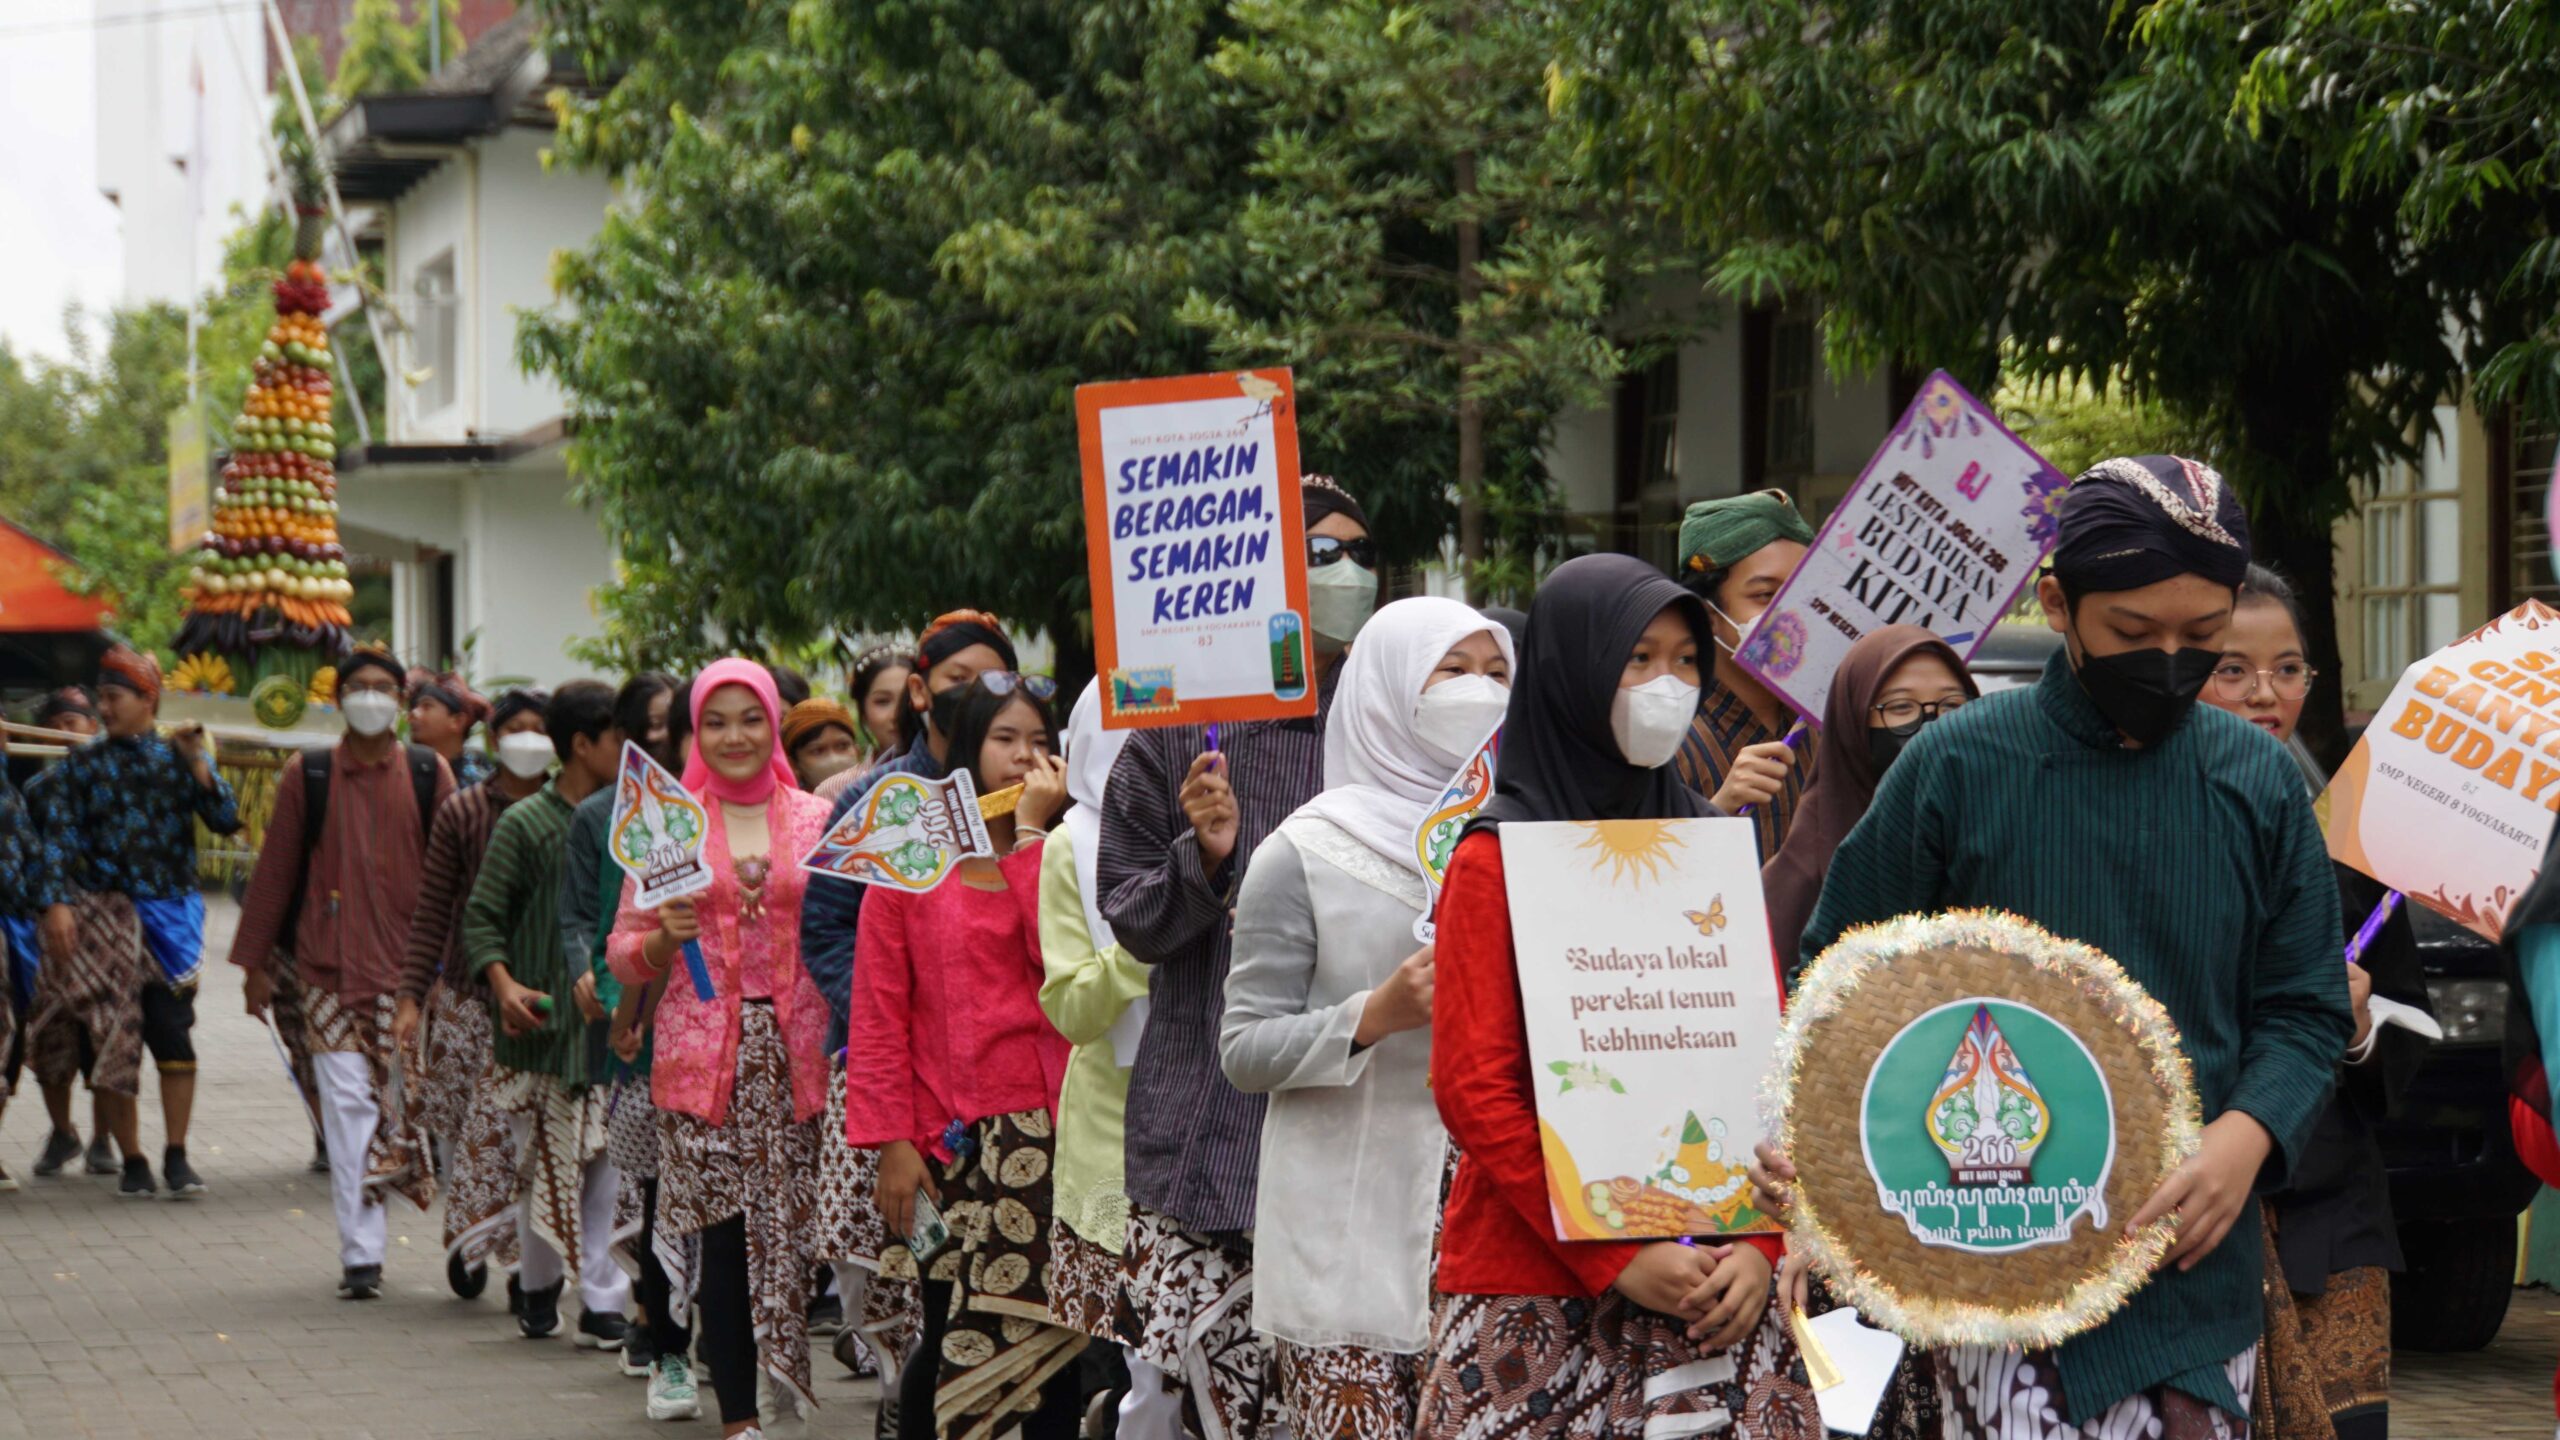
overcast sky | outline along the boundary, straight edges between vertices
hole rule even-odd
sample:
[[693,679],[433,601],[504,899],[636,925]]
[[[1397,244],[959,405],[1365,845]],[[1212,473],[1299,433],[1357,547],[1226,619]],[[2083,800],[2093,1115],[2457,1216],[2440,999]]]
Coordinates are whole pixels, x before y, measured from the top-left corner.
[[0,0],[0,118],[9,142],[0,148],[0,335],[18,352],[67,356],[63,308],[74,299],[94,308],[112,307],[121,284],[121,250],[115,208],[100,195],[96,179],[94,40],[85,22],[95,11],[94,0]]

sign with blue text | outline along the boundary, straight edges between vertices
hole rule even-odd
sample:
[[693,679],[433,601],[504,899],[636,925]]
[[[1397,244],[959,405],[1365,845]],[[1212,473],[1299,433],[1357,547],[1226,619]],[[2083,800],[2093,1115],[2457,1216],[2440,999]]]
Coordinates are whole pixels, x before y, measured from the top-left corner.
[[1076,393],[1097,673],[1104,682],[1103,724],[1114,729],[1309,716],[1317,710],[1308,635],[1305,546],[1291,372],[1272,369],[1080,386]]
[[1993,411],[1942,370],[1928,376],[1900,421],[1827,519],[1803,559],[1746,634],[1735,659],[1814,725],[1821,724],[1834,674],[1850,646],[1873,630],[1901,623],[1929,628],[1967,659],[2029,584],[2056,536],[2058,508],[2069,480],[2000,423]]

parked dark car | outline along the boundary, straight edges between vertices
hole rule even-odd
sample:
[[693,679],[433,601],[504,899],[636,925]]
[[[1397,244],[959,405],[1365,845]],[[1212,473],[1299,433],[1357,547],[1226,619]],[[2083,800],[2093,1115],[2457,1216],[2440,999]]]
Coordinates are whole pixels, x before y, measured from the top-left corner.
[[[2517,1218],[2540,1186],[2516,1155],[2509,1126],[2500,1049],[2508,1016],[2507,990],[2497,950],[2482,936],[2413,904],[2412,919],[2433,1008],[2446,1033],[2414,1076],[2401,1107],[2378,1128],[2407,1269],[2393,1283],[2394,1345],[2403,1350],[2441,1352],[2482,1349],[2496,1336],[2509,1304],[2516,1262]],[[1970,665],[1985,694],[2034,683],[2061,637],[2044,627],[2006,623],[1993,629]],[[2364,917],[2346,916],[2350,929]]]

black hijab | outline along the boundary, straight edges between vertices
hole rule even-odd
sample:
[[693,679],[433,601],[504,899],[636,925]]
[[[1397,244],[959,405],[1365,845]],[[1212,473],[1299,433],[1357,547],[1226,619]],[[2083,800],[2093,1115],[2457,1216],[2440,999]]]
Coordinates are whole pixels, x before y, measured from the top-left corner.
[[1653,618],[1667,607],[1680,611],[1696,638],[1703,661],[1712,644],[1706,608],[1698,598],[1633,557],[1600,553],[1570,560],[1550,573],[1530,606],[1498,753],[1495,794],[1471,825],[1490,828],[1506,822],[1697,817],[1716,813],[1667,766],[1647,771],[1627,763],[1611,731],[1611,707],[1630,652]]

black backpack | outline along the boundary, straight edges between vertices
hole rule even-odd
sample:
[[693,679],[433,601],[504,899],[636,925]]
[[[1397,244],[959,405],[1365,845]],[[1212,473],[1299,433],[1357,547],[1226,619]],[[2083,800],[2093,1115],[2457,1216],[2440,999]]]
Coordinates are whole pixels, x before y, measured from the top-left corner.
[[[299,752],[304,794],[303,864],[297,873],[294,895],[288,905],[278,935],[278,947],[290,949],[296,934],[311,857],[325,826],[335,745],[308,747]],[[420,819],[422,852],[432,828],[438,779],[438,754],[429,747],[405,743],[403,747],[413,784],[416,807]]]

